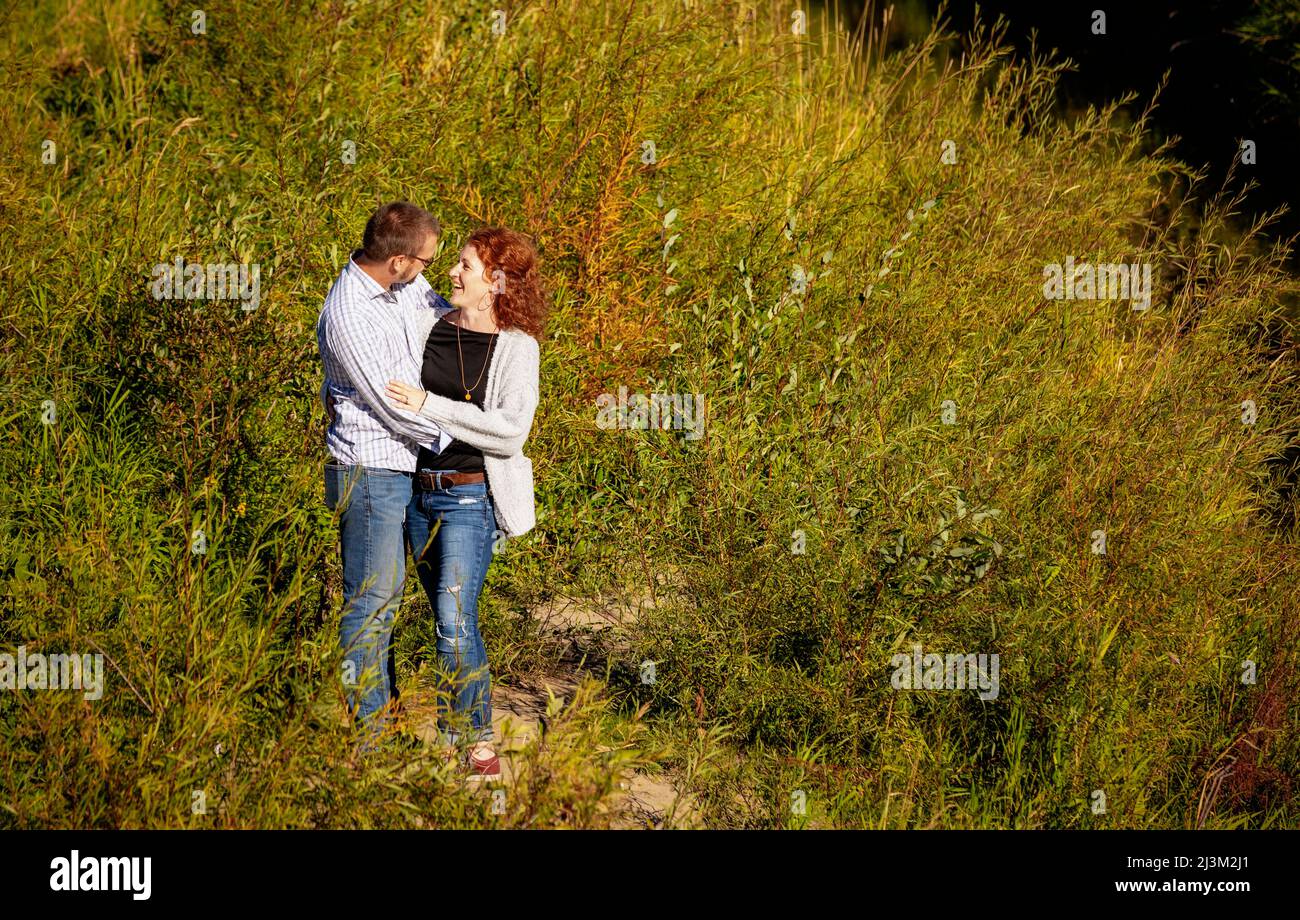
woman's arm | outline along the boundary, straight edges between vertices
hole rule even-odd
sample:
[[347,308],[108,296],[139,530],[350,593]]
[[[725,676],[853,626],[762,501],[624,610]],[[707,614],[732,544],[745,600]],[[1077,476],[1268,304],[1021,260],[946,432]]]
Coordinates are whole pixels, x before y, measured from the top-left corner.
[[538,400],[536,387],[526,386],[507,394],[503,406],[488,410],[481,409],[469,402],[459,402],[431,393],[426,398],[420,412],[427,417],[437,421],[440,426],[454,437],[485,452],[504,457],[511,456],[520,452],[529,432]]
[[506,457],[519,453],[529,433],[539,398],[537,356],[535,346],[525,349],[517,371],[502,382],[505,391],[501,406],[483,410],[470,402],[460,402],[393,381],[388,384],[388,394],[393,401],[412,409],[433,420],[450,435],[486,453]]

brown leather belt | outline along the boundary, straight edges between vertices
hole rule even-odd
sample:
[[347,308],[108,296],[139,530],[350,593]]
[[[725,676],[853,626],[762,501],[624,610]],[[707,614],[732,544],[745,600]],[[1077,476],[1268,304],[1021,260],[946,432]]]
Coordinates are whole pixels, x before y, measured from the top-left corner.
[[418,489],[426,491],[433,491],[446,488],[450,486],[485,482],[485,473],[481,472],[458,473],[454,472],[424,472],[416,471],[415,476],[415,484]]

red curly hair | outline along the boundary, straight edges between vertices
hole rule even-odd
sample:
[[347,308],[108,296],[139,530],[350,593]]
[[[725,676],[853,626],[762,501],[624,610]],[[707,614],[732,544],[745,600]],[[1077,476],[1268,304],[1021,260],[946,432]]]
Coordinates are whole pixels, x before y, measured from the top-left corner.
[[501,289],[497,291],[494,304],[496,322],[500,327],[517,329],[540,341],[547,313],[546,293],[542,285],[538,265],[537,251],[531,238],[521,233],[503,227],[489,226],[476,229],[466,241],[466,245],[472,245],[484,267],[484,280],[493,283],[498,269],[502,271]]

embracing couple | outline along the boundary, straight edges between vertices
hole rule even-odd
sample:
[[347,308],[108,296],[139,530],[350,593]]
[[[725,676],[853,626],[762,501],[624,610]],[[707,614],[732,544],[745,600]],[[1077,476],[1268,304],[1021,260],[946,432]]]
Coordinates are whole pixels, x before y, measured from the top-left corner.
[[468,763],[476,776],[498,777],[490,705],[490,672],[478,625],[478,600],[490,562],[505,538],[519,537],[535,525],[532,463],[522,452],[539,399],[539,345],[546,306],[534,246],[524,234],[493,226],[474,231],[450,268],[450,302],[437,294],[422,273],[437,256],[441,227],[434,215],[407,202],[395,202],[379,207],[366,224],[361,248],[354,251],[326,297],[316,329],[324,370],[321,399],[331,420],[326,434],[325,501],[339,521],[344,602],[339,634],[348,704],[370,750],[392,724],[396,685],[391,639],[394,618],[403,594],[408,549],[435,616],[441,699],[452,701],[438,713],[439,734],[449,754],[468,732]]

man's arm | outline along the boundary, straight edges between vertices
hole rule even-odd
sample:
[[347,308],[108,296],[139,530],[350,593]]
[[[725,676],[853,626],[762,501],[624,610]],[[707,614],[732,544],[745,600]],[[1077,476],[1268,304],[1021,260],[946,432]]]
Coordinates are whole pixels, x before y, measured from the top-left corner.
[[369,408],[391,432],[408,438],[436,452],[440,452],[452,439],[437,423],[417,413],[396,408],[384,395],[386,381],[394,377],[419,387],[419,373],[404,343],[393,342],[387,334],[364,322],[364,318],[354,311],[340,310],[334,312],[325,330],[326,345],[347,374],[352,385]]

